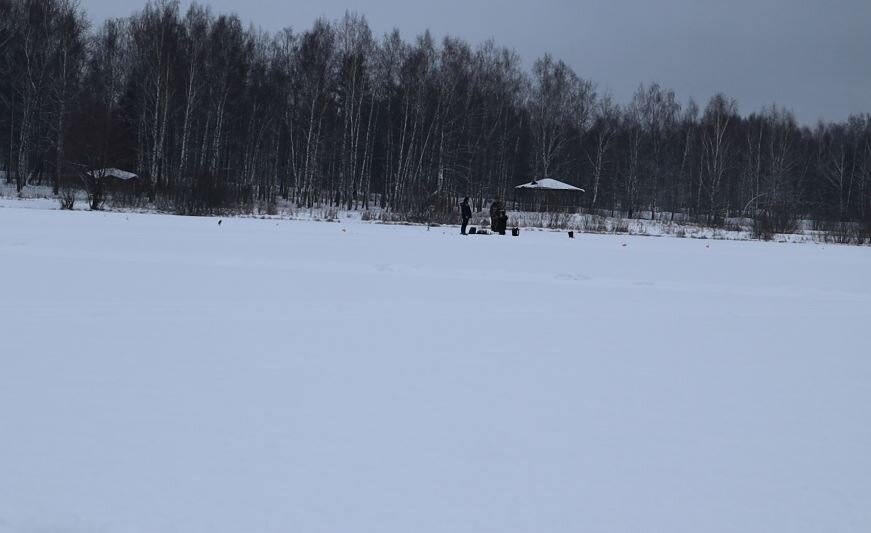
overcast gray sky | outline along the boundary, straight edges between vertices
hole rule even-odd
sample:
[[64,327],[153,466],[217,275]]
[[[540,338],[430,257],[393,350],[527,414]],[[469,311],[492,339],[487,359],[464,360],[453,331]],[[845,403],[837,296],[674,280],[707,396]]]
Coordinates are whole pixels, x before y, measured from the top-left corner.
[[[675,90],[683,102],[692,96],[702,105],[719,90],[736,99],[744,115],[774,102],[794,110],[801,123],[814,124],[818,119],[843,120],[851,113],[871,112],[871,0],[542,0],[512,4],[490,0],[434,0],[427,2],[392,0],[335,0],[305,1],[283,0],[201,0],[218,12],[236,12],[243,21],[271,30],[289,26],[306,30],[319,15],[336,20],[348,9],[365,15],[377,36],[397,26],[407,40],[428,28],[439,38],[449,33],[476,44],[492,37],[499,44],[516,49],[527,65],[547,51],[571,65],[579,75],[597,82],[623,102],[628,100],[640,82],[656,81]],[[144,0],[82,0],[82,6],[97,23],[108,17],[125,16],[143,5]]]

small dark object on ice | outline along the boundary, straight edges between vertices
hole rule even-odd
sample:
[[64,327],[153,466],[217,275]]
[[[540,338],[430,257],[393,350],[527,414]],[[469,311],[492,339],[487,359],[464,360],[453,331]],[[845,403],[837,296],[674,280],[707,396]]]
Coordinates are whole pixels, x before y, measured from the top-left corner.
[[574,238],[574,231],[569,231],[568,234],[569,238],[572,239]]
[[468,234],[471,235],[477,234],[477,228],[473,226],[474,227],[470,227],[468,231]]
[[222,222],[222,221],[220,218],[217,224],[219,225],[217,226],[221,226]]
[[511,231],[512,236],[516,237],[519,236],[519,228],[513,228]]

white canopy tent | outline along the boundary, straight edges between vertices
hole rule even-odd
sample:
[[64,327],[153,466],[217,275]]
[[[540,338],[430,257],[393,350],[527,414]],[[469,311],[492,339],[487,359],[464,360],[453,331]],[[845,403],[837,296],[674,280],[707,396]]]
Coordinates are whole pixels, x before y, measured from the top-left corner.
[[584,189],[569,184],[552,178],[541,178],[515,187],[514,201],[515,209],[527,211],[576,211],[580,205],[581,195],[585,193]]
[[543,179],[536,180],[516,186],[515,189],[553,190],[574,191],[584,193],[584,189],[579,188],[552,178],[541,178]]
[[104,168],[102,169],[98,169],[88,172],[89,176],[95,179],[101,179],[110,178],[125,181],[139,178],[136,174],[115,168]]

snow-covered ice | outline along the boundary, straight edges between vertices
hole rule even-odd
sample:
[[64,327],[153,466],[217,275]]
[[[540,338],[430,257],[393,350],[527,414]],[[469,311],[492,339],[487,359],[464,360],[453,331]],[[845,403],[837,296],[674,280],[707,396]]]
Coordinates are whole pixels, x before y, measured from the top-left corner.
[[865,533],[871,530],[871,248],[613,236],[526,232],[518,236],[458,236],[458,229],[268,220],[203,218],[6,208],[0,218],[0,532],[141,533],[428,532]]

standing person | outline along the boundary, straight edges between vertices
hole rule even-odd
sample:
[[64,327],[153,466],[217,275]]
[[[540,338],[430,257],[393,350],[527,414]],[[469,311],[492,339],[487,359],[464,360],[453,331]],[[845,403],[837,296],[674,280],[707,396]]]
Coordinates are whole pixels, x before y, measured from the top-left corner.
[[468,197],[464,197],[464,198],[461,204],[461,213],[462,219],[461,234],[466,236],[466,230],[467,226],[472,214],[470,206]]
[[504,211],[504,207],[501,201],[501,198],[497,196],[492,202],[490,207],[491,229],[494,233],[499,231],[500,226],[501,228],[501,218]]

